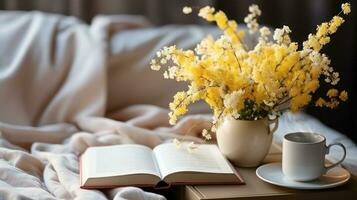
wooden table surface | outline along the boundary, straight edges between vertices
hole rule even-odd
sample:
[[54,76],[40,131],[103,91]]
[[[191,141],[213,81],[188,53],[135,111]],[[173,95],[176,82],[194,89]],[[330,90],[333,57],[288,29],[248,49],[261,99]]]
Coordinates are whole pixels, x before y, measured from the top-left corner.
[[[213,185],[185,186],[175,189],[175,195],[177,199],[200,200],[227,199],[231,200],[236,199],[263,200],[278,199],[282,200],[287,199],[291,200],[296,199],[325,199],[323,200],[332,199],[340,200],[357,199],[357,178],[352,176],[349,182],[341,186],[334,188],[318,190],[301,190],[289,189],[273,185],[260,180],[255,173],[256,168],[237,168],[237,169],[245,181],[246,185]],[[281,151],[279,145],[272,145],[272,147],[269,154],[264,161],[264,163],[279,162],[281,161]]]

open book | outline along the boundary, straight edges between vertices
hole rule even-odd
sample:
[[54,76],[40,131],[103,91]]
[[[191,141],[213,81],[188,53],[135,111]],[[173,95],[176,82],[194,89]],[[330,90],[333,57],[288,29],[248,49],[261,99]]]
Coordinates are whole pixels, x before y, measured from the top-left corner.
[[157,146],[153,150],[145,146],[132,144],[98,147],[91,147],[87,149],[80,159],[80,179],[82,188],[107,188],[121,186],[147,186],[160,187],[181,184],[242,184],[243,180],[221,153],[216,145],[204,144],[200,145],[190,153],[183,145],[179,149],[174,143],[166,143]]

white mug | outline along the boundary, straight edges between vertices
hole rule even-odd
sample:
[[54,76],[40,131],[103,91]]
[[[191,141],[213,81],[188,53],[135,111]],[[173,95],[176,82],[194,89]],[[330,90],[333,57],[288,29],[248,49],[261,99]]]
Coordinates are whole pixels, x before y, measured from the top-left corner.
[[[282,169],[283,173],[286,177],[295,181],[310,181],[318,178],[325,173],[330,169],[336,166],[342,162],[346,156],[346,149],[344,145],[340,143],[334,143],[326,146],[326,138],[321,135],[316,133],[300,132],[290,133],[284,136],[283,144],[282,165]],[[329,153],[330,147],[335,145],[340,146],[344,152],[343,157],[338,162],[333,164],[329,166],[325,166],[325,155]]]

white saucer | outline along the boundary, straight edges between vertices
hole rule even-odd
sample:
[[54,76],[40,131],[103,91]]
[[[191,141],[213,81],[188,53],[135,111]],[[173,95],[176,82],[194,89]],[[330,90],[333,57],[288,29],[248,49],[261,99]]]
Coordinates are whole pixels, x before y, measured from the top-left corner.
[[289,188],[298,189],[323,189],[335,187],[343,184],[347,182],[350,178],[350,173],[346,170],[341,167],[336,167],[330,170],[324,175],[318,179],[312,181],[304,182],[299,182],[291,180],[283,175],[281,162],[277,163],[270,163],[259,167],[256,171],[256,175],[261,179],[266,182],[276,185]]

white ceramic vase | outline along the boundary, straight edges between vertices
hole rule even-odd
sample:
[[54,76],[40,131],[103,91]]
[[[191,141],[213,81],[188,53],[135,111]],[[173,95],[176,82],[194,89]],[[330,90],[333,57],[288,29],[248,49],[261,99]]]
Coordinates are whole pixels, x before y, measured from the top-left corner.
[[234,165],[242,167],[255,167],[259,165],[263,160],[267,154],[270,148],[272,141],[273,134],[278,127],[278,118],[271,120],[267,118],[252,121],[246,120],[238,120],[226,118],[221,124],[216,131],[217,141],[220,150]]

